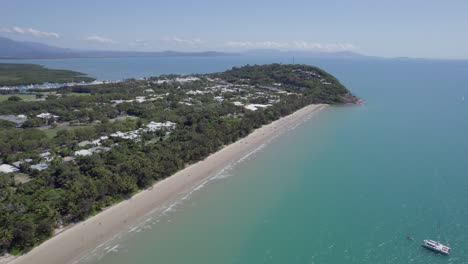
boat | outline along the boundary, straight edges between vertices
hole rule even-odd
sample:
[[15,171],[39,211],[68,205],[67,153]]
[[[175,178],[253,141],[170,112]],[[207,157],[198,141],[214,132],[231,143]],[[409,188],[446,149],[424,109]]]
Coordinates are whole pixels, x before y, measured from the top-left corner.
[[451,248],[442,244],[437,241],[429,240],[423,240],[423,244],[422,246],[428,249],[445,255],[449,255],[450,249]]

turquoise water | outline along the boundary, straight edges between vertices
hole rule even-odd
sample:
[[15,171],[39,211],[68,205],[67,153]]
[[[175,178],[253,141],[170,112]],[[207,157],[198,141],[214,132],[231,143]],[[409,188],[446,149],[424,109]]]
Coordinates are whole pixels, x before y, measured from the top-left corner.
[[[295,129],[281,136],[247,159],[237,164],[161,216],[156,215],[136,230],[112,242],[107,254],[87,258],[83,263],[115,264],[132,263],[359,263],[468,263],[468,154],[468,101],[463,101],[463,97],[468,98],[468,61],[462,61],[383,60],[361,61],[314,60],[295,58],[298,62],[318,65],[336,76],[349,88],[366,101],[366,106],[330,107]],[[141,62],[131,58],[129,74],[146,64],[152,66],[151,72],[160,73],[173,71],[181,73],[215,71],[242,64],[277,61],[281,58],[183,58],[163,59],[168,63],[153,60]],[[421,239],[435,239],[450,245],[453,251],[450,257],[434,254],[420,247]],[[93,73],[104,79],[113,74],[111,69]],[[83,67],[75,65],[77,60],[64,63],[71,67]],[[105,60],[95,64],[114,64]],[[408,235],[414,237],[414,241],[407,240]],[[122,72],[113,75],[126,77]]]

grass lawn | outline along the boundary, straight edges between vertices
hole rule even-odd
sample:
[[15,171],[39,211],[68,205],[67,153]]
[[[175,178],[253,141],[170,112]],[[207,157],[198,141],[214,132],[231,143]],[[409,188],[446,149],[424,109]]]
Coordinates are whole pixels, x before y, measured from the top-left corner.
[[46,129],[43,130],[49,138],[54,138],[57,134],[59,131],[63,130],[67,130],[79,128],[89,127],[90,125],[75,126],[71,126],[67,125],[68,126],[63,126],[54,128]]
[[135,116],[131,116],[127,115],[125,116],[120,116],[113,119],[110,119],[111,124],[112,123],[118,121],[134,120],[136,120],[139,118]]
[[5,95],[0,95],[0,102],[7,101],[9,97],[13,96],[17,96],[21,98],[25,101],[29,101],[37,99],[36,98],[34,94],[7,94]]
[[26,183],[32,180],[27,174],[21,173],[17,173],[16,175],[15,173],[14,179],[16,183]]

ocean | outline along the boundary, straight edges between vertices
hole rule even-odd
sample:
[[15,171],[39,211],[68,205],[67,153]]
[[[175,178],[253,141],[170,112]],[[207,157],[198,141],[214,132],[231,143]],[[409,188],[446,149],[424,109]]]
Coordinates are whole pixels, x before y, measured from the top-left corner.
[[[366,101],[364,106],[339,106],[326,108],[302,124],[281,135],[241,161],[236,162],[185,199],[165,209],[157,211],[130,230],[123,230],[120,235],[83,259],[78,263],[112,264],[137,263],[203,264],[212,263],[373,263],[468,263],[468,174],[468,100],[468,61],[416,60],[336,60],[296,58],[296,62],[320,66],[335,76],[354,93]],[[291,58],[255,57],[240,57],[136,59],[95,59],[27,61],[57,68],[64,68],[85,72],[100,79],[120,79],[166,73],[184,73],[220,71],[245,64],[278,62],[289,63]],[[423,239],[435,239],[452,247],[452,255],[444,256],[433,253],[420,246]]]

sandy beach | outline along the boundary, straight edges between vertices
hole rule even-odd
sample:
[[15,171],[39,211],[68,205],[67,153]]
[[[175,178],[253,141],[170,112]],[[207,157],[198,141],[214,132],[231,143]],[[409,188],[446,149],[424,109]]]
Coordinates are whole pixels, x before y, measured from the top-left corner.
[[189,192],[230,164],[240,159],[263,144],[291,128],[296,126],[315,113],[326,107],[326,105],[310,105],[272,123],[259,128],[246,137],[225,147],[219,151],[211,155],[204,160],[192,165],[157,183],[151,188],[140,192],[130,199],[117,204],[90,218],[83,222],[78,223],[58,234],[26,254],[8,262],[10,264],[58,264],[73,263],[79,257],[89,252],[121,231],[130,228],[140,221],[143,217],[156,208],[166,205],[180,196]]

